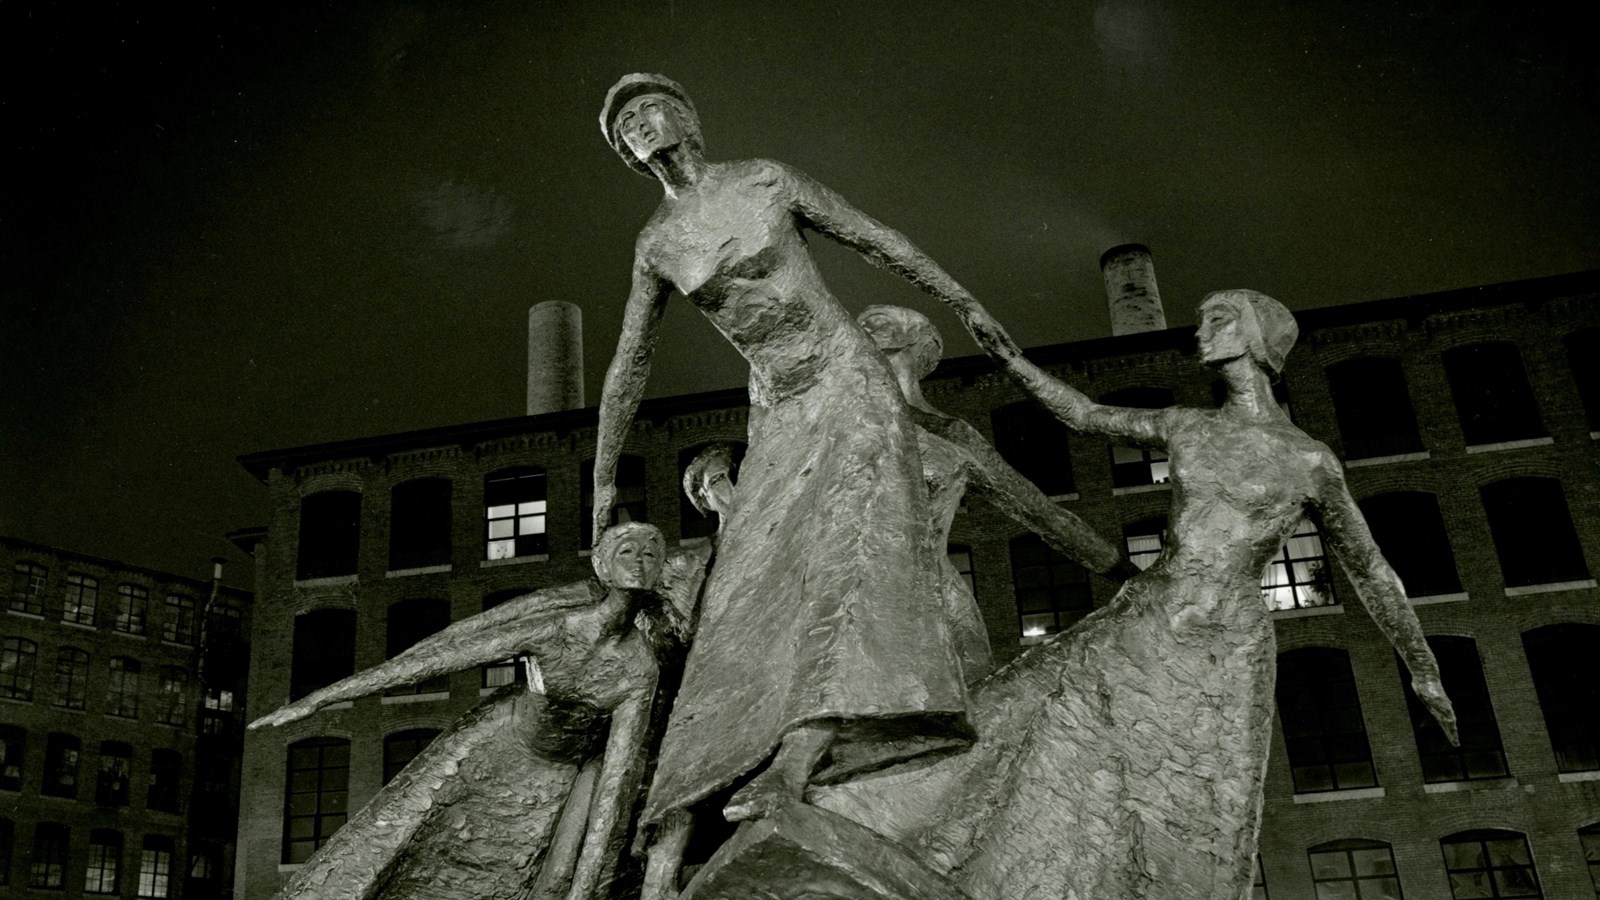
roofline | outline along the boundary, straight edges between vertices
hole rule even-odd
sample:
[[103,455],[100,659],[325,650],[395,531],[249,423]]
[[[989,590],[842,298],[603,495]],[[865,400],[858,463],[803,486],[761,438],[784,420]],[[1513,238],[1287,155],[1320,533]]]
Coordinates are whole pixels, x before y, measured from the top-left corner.
[[[0,543],[19,547],[29,550],[106,568],[143,575],[158,581],[183,583],[202,592],[210,590],[211,581],[198,579],[71,550],[26,540],[12,536],[0,535]],[[253,599],[253,592],[223,584],[222,591]]]
[[[321,460],[358,457],[379,458],[395,451],[424,446],[456,445],[465,448],[486,440],[537,431],[553,431],[560,434],[598,425],[598,407],[590,407],[357,438],[240,455],[237,462],[264,484],[272,468],[289,469]],[[1372,321],[1401,318],[1415,323],[1430,315],[1478,307],[1516,303],[1539,305],[1564,296],[1600,292],[1600,269],[1392,298],[1294,311],[1302,332]],[[1114,356],[1166,351],[1190,352],[1194,326],[1180,326],[1163,330],[1045,345],[1026,350],[1027,356],[1040,365],[1060,365]],[[684,413],[749,405],[745,387],[648,399],[639,406],[640,418],[658,421]],[[998,371],[994,361],[984,353],[942,360],[929,379],[972,378]]]

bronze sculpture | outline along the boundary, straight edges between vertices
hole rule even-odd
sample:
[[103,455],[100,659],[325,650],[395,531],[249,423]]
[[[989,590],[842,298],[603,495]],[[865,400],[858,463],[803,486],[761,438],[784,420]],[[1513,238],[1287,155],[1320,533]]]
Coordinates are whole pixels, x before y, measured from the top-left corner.
[[605,884],[620,853],[637,793],[659,664],[684,644],[705,557],[681,553],[669,560],[658,528],[629,522],[603,533],[593,556],[596,579],[538,591],[454,624],[382,664],[315,692],[251,724],[251,728],[287,724],[332,703],[521,655],[532,660],[530,685],[510,684],[492,694],[427,747],[287,882],[280,897],[356,900],[360,898],[588,900]]
[[787,165],[763,160],[712,163],[705,158],[698,119],[682,87],[659,75],[634,74],[621,79],[608,94],[600,119],[603,135],[629,166],[660,181],[665,197],[639,236],[624,328],[604,385],[594,473],[596,532],[608,522],[620,443],[642,396],[658,321],[674,287],[691,300],[751,363],[752,426],[737,509],[725,527],[716,567],[706,587],[702,618],[644,814],[647,825],[759,772],[724,808],[730,820],[757,816],[801,795],[818,761],[836,744],[898,745],[904,757],[969,741],[965,691],[948,632],[930,607],[936,594],[935,563],[919,533],[928,520],[913,427],[884,359],[823,284],[800,233],[805,227],[840,241],[970,315],[971,297],[904,237],[861,213],[838,195]]

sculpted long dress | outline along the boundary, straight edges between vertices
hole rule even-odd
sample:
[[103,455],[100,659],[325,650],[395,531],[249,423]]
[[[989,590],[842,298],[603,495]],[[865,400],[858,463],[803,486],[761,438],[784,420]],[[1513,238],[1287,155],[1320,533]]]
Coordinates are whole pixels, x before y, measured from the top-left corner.
[[938,599],[937,562],[923,537],[929,518],[915,430],[888,364],[864,332],[824,287],[799,230],[790,171],[773,162],[724,163],[729,182],[693,214],[704,245],[676,247],[665,273],[741,352],[751,365],[752,421],[749,450],[742,465],[738,507],[725,527],[679,696],[666,732],[645,815],[647,821],[705,798],[761,765],[791,728],[814,719],[839,719],[836,750],[854,742],[886,743],[907,738],[902,756],[969,739],[965,689]]

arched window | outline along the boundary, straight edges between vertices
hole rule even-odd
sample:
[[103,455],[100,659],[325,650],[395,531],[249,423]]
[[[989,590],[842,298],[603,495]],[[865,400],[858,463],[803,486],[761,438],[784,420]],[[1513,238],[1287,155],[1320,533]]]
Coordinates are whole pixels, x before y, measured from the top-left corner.
[[1458,833],[1441,839],[1441,847],[1451,888],[1453,900],[1467,900],[1471,898],[1543,898],[1540,884],[1525,836],[1516,832],[1486,829]]
[[1153,516],[1125,525],[1123,531],[1127,553],[1131,562],[1141,570],[1147,569],[1159,557],[1165,546],[1167,520],[1165,516]]
[[43,614],[43,601],[48,574],[48,568],[29,561],[15,563],[9,610],[16,612],[39,616]]
[[144,586],[125,583],[118,585],[116,614],[112,624],[115,631],[132,635],[145,635],[147,627],[149,606],[149,592]]
[[1290,610],[1334,605],[1338,602],[1334,595],[1328,557],[1319,531],[1309,519],[1304,519],[1265,569],[1261,585],[1262,596],[1271,610]]
[[188,722],[192,714],[189,705],[188,690],[189,676],[187,670],[174,666],[162,666],[159,673],[156,721],[160,724],[181,727]]
[[548,525],[547,482],[545,470],[537,467],[515,467],[496,471],[485,477],[486,560],[508,559],[548,553],[547,532]]
[[194,597],[180,594],[171,594],[166,597],[167,618],[162,627],[162,636],[165,641],[192,646],[198,641],[197,603]]
[[1600,821],[1584,827],[1579,830],[1580,841],[1584,851],[1590,879],[1597,896],[1600,897]]
[[1276,697],[1296,794],[1374,787],[1377,782],[1353,673],[1346,650],[1314,647],[1289,651],[1279,655]]
[[1391,846],[1385,842],[1362,839],[1345,839],[1310,847],[1307,853],[1317,898],[1347,898],[1351,900],[1401,900],[1402,895]]
[[157,900],[170,897],[172,860],[174,852],[174,842],[172,838],[158,835],[147,835],[143,841],[136,896],[140,898],[153,898]]
[[350,744],[347,740],[325,737],[305,739],[290,745],[287,752],[286,789],[282,862],[288,864],[303,863],[343,825],[347,817]]
[[995,408],[990,414],[995,448],[1009,465],[1048,496],[1060,496],[1074,493],[1076,489],[1069,448],[1069,430],[1053,415],[1030,400]]
[[[448,600],[435,598],[416,598],[392,604],[388,610],[386,634],[386,658],[394,658],[418,642],[438,632],[450,624],[450,606]],[[389,689],[385,695],[396,696],[449,692],[448,675],[440,675],[422,682]]]
[[1363,357],[1338,363],[1327,368],[1326,375],[1346,459],[1367,459],[1412,453],[1423,450],[1415,415],[1401,361],[1393,358]]
[[138,718],[140,709],[142,666],[139,660],[128,657],[113,657],[109,663],[106,703],[106,712],[110,715],[128,718]]
[[131,778],[133,749],[129,744],[117,741],[101,742],[99,767],[96,778],[96,803],[104,807],[119,807],[129,805],[129,787]]
[[[512,683],[525,682],[526,678],[523,670],[515,657],[501,662],[483,666],[481,672],[481,688],[487,689],[496,688]],[[486,596],[483,601],[483,611],[488,611],[510,600],[530,592],[532,588],[514,588],[495,592]]]
[[[717,527],[715,513],[708,512],[704,514],[697,510],[687,494],[680,489],[680,539],[686,539],[711,536]],[[677,459],[677,470],[681,477],[693,460],[711,444],[705,443],[679,451]],[[730,478],[737,484],[737,474],[747,449],[745,444],[737,442],[726,442],[732,447],[732,464],[730,468]]]
[[1451,744],[1434,718],[1414,693],[1403,665],[1401,669],[1402,686],[1406,696],[1425,781],[1430,783],[1499,778],[1508,774],[1501,738],[1475,642],[1470,637],[1428,636],[1427,641],[1438,663],[1443,685],[1456,713],[1460,742],[1459,747]]
[[32,701],[36,664],[37,644],[24,638],[8,637],[0,641],[0,698],[27,701]]
[[[631,521],[648,521],[646,483],[646,459],[641,456],[625,454],[620,456],[615,475],[615,500],[610,519],[610,525]],[[593,493],[594,459],[583,461],[580,470],[583,516],[580,526],[580,546],[584,549],[592,549]]]
[[1461,586],[1452,550],[1436,496],[1426,492],[1392,492],[1365,498],[1359,505],[1375,540],[1384,556],[1402,580],[1408,597],[1415,598],[1460,593]]
[[1567,335],[1563,340],[1573,377],[1584,406],[1588,429],[1592,432],[1600,431],[1600,328],[1586,328]]
[[52,733],[47,736],[44,779],[41,793],[46,795],[74,799],[78,796],[78,791],[81,749],[81,740],[74,735],[63,733]]
[[29,864],[28,885],[31,889],[64,890],[64,879],[71,833],[66,825],[41,821],[35,827],[33,850]]
[[388,784],[397,775],[441,732],[437,729],[422,728],[403,731],[388,735],[384,738],[383,753],[383,783]]
[[[1170,479],[1169,458],[1166,451],[1154,448],[1115,445],[1110,448],[1113,488],[1122,488],[1164,483]],[[1144,387],[1132,387],[1105,394],[1100,400],[1101,404],[1144,409],[1162,409],[1172,406],[1175,402],[1172,390]]]
[[1505,479],[1483,486],[1480,492],[1506,587],[1513,588],[1587,580],[1590,576],[1560,483],[1556,478],[1518,477]]
[[1010,558],[1023,640],[1037,639],[1063,631],[1092,611],[1093,606],[1087,570],[1050,547],[1036,533],[1018,536],[1010,542]]
[[87,862],[84,891],[88,894],[117,894],[119,890],[120,863],[123,850],[123,835],[119,832],[107,829],[93,829],[90,833],[88,862]]
[[87,682],[89,673],[90,658],[87,652],[75,647],[59,647],[55,673],[54,704],[63,708],[81,710],[86,709]]
[[1496,342],[1470,345],[1445,351],[1442,357],[1453,400],[1467,446],[1482,445],[1543,437],[1546,433],[1539,419],[1538,407],[1525,373],[1519,351],[1513,343]]
[[301,502],[301,507],[296,579],[301,580],[356,574],[359,549],[361,496],[359,492],[346,490],[328,490],[305,496]]
[[183,760],[181,753],[171,749],[158,748],[152,751],[149,782],[147,791],[146,806],[151,809],[176,813],[180,807],[180,789],[182,776]]
[[1524,632],[1523,644],[1541,708],[1560,772],[1600,771],[1600,678],[1596,677],[1595,652],[1600,646],[1600,626],[1581,624],[1557,624]]
[[98,595],[98,582],[95,578],[75,573],[67,575],[64,595],[63,622],[91,627],[95,626],[95,617]]
[[0,725],[0,790],[11,791],[20,791],[26,747],[27,731],[20,726],[8,725]]
[[296,700],[320,688],[338,681],[354,673],[356,612],[343,609],[321,609],[300,614],[294,620],[291,672],[290,700]]
[[401,570],[450,564],[452,547],[452,484],[450,479],[431,477],[414,479],[394,486],[391,491],[391,510],[388,569]]

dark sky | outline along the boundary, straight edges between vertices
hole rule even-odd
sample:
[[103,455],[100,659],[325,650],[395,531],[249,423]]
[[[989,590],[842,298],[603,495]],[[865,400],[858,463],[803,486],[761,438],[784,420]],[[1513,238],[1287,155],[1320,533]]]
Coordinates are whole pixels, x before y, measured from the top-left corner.
[[[977,295],[1026,346],[1099,336],[1109,329],[1096,263],[1100,250],[1128,239],[1152,245],[1171,324],[1190,322],[1195,301],[1212,288],[1252,286],[1300,309],[1600,267],[1595,13],[1468,2],[1325,3],[1180,0],[1012,3],[862,2],[470,3],[0,4],[0,107],[6,163],[0,222],[0,533],[202,577],[211,555],[242,559],[219,535],[264,520],[265,491],[233,461],[241,453],[521,414],[527,306],[551,298],[583,306],[591,403],[618,333],[634,235],[657,203],[659,188],[625,168],[600,138],[595,118],[606,88],[625,71],[662,71],[686,85],[700,110],[712,158],[771,157],[799,166],[912,238]],[[689,305],[675,299],[650,389],[653,396],[743,384],[743,364]],[[848,308],[897,301],[931,312],[956,354],[975,352],[951,316],[907,286],[831,245],[818,248],[828,282]]]

